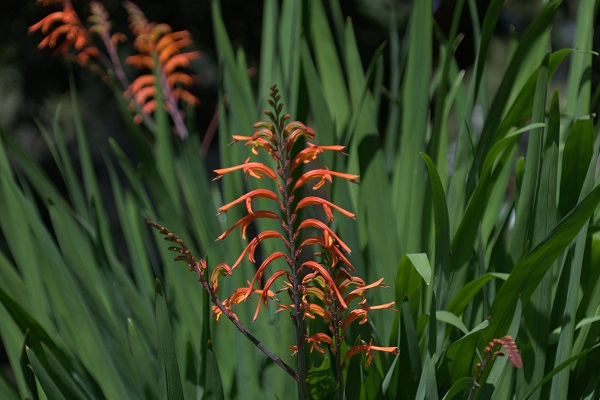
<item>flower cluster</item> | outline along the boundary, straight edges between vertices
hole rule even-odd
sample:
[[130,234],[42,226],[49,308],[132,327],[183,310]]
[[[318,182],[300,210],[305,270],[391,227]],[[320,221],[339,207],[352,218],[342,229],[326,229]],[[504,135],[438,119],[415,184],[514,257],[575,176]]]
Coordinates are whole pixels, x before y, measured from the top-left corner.
[[505,356],[505,353],[501,351],[502,346],[506,350],[506,354],[515,368],[522,368],[522,361],[518,351],[518,349],[512,337],[508,335],[499,339],[493,339],[484,350],[484,359],[476,365],[476,370],[477,380],[481,377],[483,371],[487,365],[494,361],[497,356]]
[[194,106],[199,105],[199,99],[185,89],[194,83],[195,77],[181,70],[185,68],[189,68],[191,60],[196,59],[199,55],[198,51],[183,52],[182,50],[192,44],[191,36],[187,30],[173,32],[169,25],[163,24],[150,23],[140,9],[130,1],[124,1],[124,6],[129,14],[130,28],[135,37],[134,46],[140,54],[128,56],[126,62],[140,69],[147,69],[151,73],[144,74],[136,78],[129,86],[125,96],[133,96],[136,104],[141,105],[142,114],[136,115],[135,121],[138,123],[142,121],[143,115],[148,115],[154,112],[157,106],[157,88],[161,89],[161,96],[165,103],[166,110],[171,113],[174,120],[176,130],[180,137],[185,138],[187,133],[181,114],[171,112],[178,109],[177,103],[181,100]]
[[[48,35],[37,45],[40,49],[48,47],[56,49],[54,54],[60,54],[64,56],[69,56],[72,49],[76,52],[75,59],[81,65],[85,65],[93,58],[97,58],[100,53],[99,49],[95,46],[89,31],[84,26],[81,21],[70,0],[65,0],[61,2],[63,7],[61,11],[52,12],[41,20],[27,29],[29,33],[40,30],[43,34]],[[56,1],[42,0],[41,2],[44,6],[48,6],[54,3],[60,3]]]
[[[53,12],[27,29],[31,33],[40,30],[46,37],[39,43],[38,48],[56,48],[55,53],[89,68],[110,82],[114,76],[124,92],[124,97],[130,101],[129,108],[134,114],[134,121],[138,123],[145,122],[151,127],[155,126],[152,116],[160,101],[172,119],[176,132],[183,140],[189,135],[179,105],[181,101],[197,107],[199,100],[188,90],[197,78],[187,72],[191,61],[200,55],[197,51],[183,51],[193,44],[189,31],[173,31],[169,25],[148,22],[141,10],[132,1],[125,1],[123,5],[129,15],[130,29],[134,37],[134,47],[139,53],[127,58],[126,62],[137,68],[147,71],[130,83],[118,55],[117,47],[118,43],[127,40],[126,35],[119,32],[111,34],[111,25],[107,11],[99,1],[90,2],[91,15],[88,20],[90,26],[86,27],[73,7],[71,0],[37,0],[45,6],[56,4],[62,5],[62,10]],[[103,52],[95,42],[96,37],[103,46]]]
[[[281,228],[259,232],[248,244],[232,266],[220,264],[219,275],[231,275],[246,257],[252,263],[256,263],[255,252],[260,243],[267,240],[280,240],[284,251],[277,251],[267,256],[257,269],[247,287],[238,288],[231,296],[223,301],[228,309],[255,294],[259,296],[254,318],[258,318],[261,306],[277,299],[276,292],[287,292],[292,300],[291,304],[277,303],[278,312],[289,309],[297,330],[297,343],[290,347],[294,354],[303,352],[303,346],[308,345],[310,351],[325,352],[324,343],[338,359],[342,358],[341,347],[346,329],[354,322],[367,323],[370,310],[394,309],[394,302],[380,305],[368,305],[366,291],[376,287],[386,287],[382,279],[370,284],[352,274],[354,268],[346,256],[352,251],[328,225],[334,218],[333,210],[349,218],[355,218],[354,214],[321,197],[317,190],[335,178],[357,183],[358,176],[329,170],[326,166],[315,165],[320,154],[326,151],[333,151],[343,154],[344,146],[327,146],[314,144],[315,134],[312,129],[297,121],[288,122],[290,114],[283,114],[277,87],[273,85],[268,101],[274,111],[264,110],[271,121],[261,121],[254,125],[255,131],[252,136],[233,136],[233,143],[244,142],[255,156],[262,150],[275,162],[276,170],[261,162],[253,161],[249,157],[240,165],[215,170],[217,179],[236,171],[243,171],[247,177],[275,180],[278,193],[267,189],[252,190],[220,208],[220,214],[241,203],[245,204],[246,214],[217,238],[223,240],[235,229],[240,228],[243,239],[250,224],[260,219],[270,219],[278,222]],[[344,359],[363,352],[367,357],[367,366],[371,363],[373,350],[396,353],[398,348],[374,346],[371,341],[351,348],[345,355]],[[320,332],[308,337],[304,328],[304,319],[314,319],[318,316],[328,323],[329,333]],[[279,212],[253,209],[253,201],[258,198],[271,200]],[[312,206],[321,208],[326,221],[300,215],[300,210]],[[280,281],[282,289],[273,290],[275,283]],[[213,307],[218,318],[222,310]],[[305,197],[303,190],[310,191]]]

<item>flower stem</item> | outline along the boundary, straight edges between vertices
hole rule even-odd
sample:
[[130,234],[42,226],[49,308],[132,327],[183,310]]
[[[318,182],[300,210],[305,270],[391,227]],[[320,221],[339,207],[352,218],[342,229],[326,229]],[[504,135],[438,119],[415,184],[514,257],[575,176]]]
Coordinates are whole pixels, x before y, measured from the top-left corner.
[[[294,240],[293,213],[291,208],[292,196],[289,178],[290,172],[288,155],[284,146],[283,134],[283,125],[277,122],[277,132],[280,139],[278,147],[278,159],[281,182],[281,186],[287,227],[287,234],[290,245],[290,255],[292,274],[292,295],[294,302],[294,307],[293,320],[295,327],[295,331],[297,350],[298,372],[298,387],[301,399],[305,400],[309,400],[310,396],[306,383],[307,370],[306,361],[305,337],[303,319],[301,306],[302,302],[302,296],[299,290],[299,280],[301,279]],[[276,111],[275,122],[280,120],[280,113]]]
[[[236,319],[231,311],[226,307],[223,304],[218,298],[214,290],[212,289],[207,281],[201,278],[200,282],[211,296],[211,300],[229,319],[243,335],[247,338],[268,357],[276,364],[279,366],[287,373],[298,382],[299,380],[299,376],[294,369],[282,360],[269,349],[257,338],[250,332]],[[198,271],[196,272],[200,275]]]

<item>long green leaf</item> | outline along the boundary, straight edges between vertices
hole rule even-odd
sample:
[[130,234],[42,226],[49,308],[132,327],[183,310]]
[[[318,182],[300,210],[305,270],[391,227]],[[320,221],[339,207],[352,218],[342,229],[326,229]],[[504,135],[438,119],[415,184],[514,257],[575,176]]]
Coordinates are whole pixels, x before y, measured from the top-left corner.
[[159,385],[159,398],[163,399],[174,400],[183,399],[183,393],[180,376],[179,367],[177,361],[166,302],[161,282],[157,280],[155,285],[156,301],[157,340],[158,348],[158,357],[159,373],[158,377]]

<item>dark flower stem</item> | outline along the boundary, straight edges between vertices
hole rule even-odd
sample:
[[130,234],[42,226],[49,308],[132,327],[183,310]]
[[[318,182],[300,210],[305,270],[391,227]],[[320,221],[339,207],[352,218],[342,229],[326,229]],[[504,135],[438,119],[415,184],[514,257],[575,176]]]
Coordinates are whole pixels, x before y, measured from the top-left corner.
[[277,111],[274,121],[277,126],[277,133],[279,137],[278,152],[279,165],[283,199],[287,228],[287,234],[290,245],[290,264],[292,271],[292,294],[294,302],[294,306],[293,321],[295,325],[295,331],[297,350],[298,372],[298,386],[302,400],[310,400],[310,396],[306,383],[307,370],[306,361],[305,339],[303,319],[301,306],[302,302],[301,295],[299,292],[299,279],[301,279],[296,252],[294,237],[293,218],[293,213],[291,208],[292,196],[290,185],[288,180],[290,172],[288,155],[285,146],[283,124],[279,123],[281,114]]
[[342,368],[341,349],[341,343],[343,339],[341,332],[340,324],[342,319],[341,318],[340,306],[338,304],[337,298],[332,295],[331,304],[333,304],[335,311],[332,316],[332,322],[333,334],[335,353],[334,357],[338,384],[338,400],[343,400],[344,396],[344,385]]

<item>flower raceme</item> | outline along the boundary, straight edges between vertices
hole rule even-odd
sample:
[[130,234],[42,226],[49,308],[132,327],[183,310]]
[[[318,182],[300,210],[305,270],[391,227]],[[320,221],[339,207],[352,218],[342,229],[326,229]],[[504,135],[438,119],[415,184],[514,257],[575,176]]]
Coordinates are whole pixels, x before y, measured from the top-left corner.
[[[152,23],[148,21],[142,11],[131,1],[124,1],[123,5],[129,15],[130,29],[134,37],[134,47],[139,53],[126,58],[126,62],[138,69],[150,71],[139,75],[132,83],[128,80],[118,55],[117,46],[119,42],[127,40],[126,35],[120,32],[112,33],[108,14],[102,3],[95,1],[90,2],[91,15],[88,19],[90,26],[86,27],[73,7],[71,0],[37,0],[44,6],[55,4],[62,4],[62,10],[53,12],[29,28],[29,32],[40,31],[47,36],[39,43],[38,48],[56,48],[55,53],[69,59],[74,59],[82,66],[88,67],[108,81],[115,77],[122,89],[137,124],[144,121],[152,128],[155,124],[151,116],[156,110],[160,99],[173,121],[176,133],[184,140],[189,134],[178,103],[184,102],[194,106],[199,105],[199,99],[188,90],[197,79],[186,71],[191,61],[199,57],[199,51],[183,51],[193,44],[189,31],[173,31],[169,25]],[[94,43],[97,37],[105,50],[103,51]]]
[[[245,240],[248,227],[257,220],[268,219],[275,220],[281,229],[260,232],[251,240],[231,267],[221,264],[219,276],[232,275],[245,258],[255,264],[255,252],[259,244],[267,240],[280,240],[285,250],[268,255],[256,270],[248,286],[239,288],[221,303],[235,316],[231,306],[255,295],[260,296],[253,319],[258,319],[260,308],[270,301],[279,301],[275,293],[287,292],[292,300],[291,304],[277,303],[277,313],[289,309],[296,328],[296,344],[290,347],[293,353],[302,356],[304,346],[308,345],[308,351],[326,352],[322,346],[327,344],[337,360],[342,360],[341,347],[346,329],[355,321],[362,325],[368,321],[370,310],[394,309],[394,303],[372,306],[368,305],[366,293],[369,289],[386,286],[382,279],[367,285],[362,279],[351,274],[354,269],[347,256],[352,251],[329,226],[336,212],[354,220],[355,214],[321,197],[317,190],[335,179],[341,179],[357,184],[358,175],[333,171],[324,166],[315,165],[323,151],[334,151],[345,155],[343,146],[314,144],[315,134],[311,128],[298,121],[288,122],[290,114],[283,114],[277,87],[273,85],[268,101],[274,111],[264,110],[271,121],[261,121],[254,125],[255,131],[252,136],[234,135],[232,144],[241,142],[250,148],[252,155],[259,155],[262,150],[275,162],[276,169],[249,157],[239,165],[215,170],[217,180],[226,175],[242,171],[246,178],[267,179],[275,181],[277,192],[267,189],[254,189],[219,208],[219,215],[242,203],[247,213],[217,238],[222,241],[239,227]],[[370,342],[349,348],[344,359],[363,352],[367,358],[366,365],[371,363],[373,350],[397,354],[397,348],[375,346]],[[318,316],[328,323],[328,333],[320,332],[308,337],[305,322]],[[315,218],[302,218],[300,210],[312,206],[322,209],[326,221]],[[259,198],[271,200],[280,213],[269,210],[258,210],[253,207],[253,201]],[[223,313],[218,307],[213,307],[217,318]],[[282,288],[274,289],[275,282],[282,282]],[[298,173],[301,166],[306,168]]]

